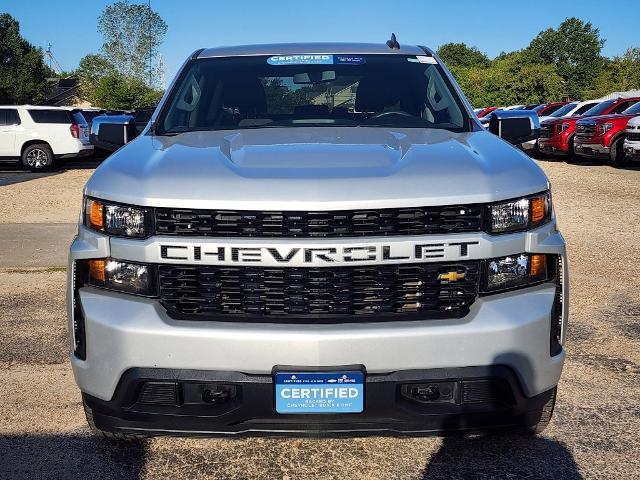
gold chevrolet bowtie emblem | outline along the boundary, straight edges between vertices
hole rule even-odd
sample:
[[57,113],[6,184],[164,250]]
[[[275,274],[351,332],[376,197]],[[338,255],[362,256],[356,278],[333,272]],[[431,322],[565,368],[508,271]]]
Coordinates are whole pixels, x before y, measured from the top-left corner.
[[465,273],[460,273],[456,271],[449,271],[451,272],[443,273],[439,274],[438,279],[439,280],[445,280],[451,282],[457,281],[465,278]]

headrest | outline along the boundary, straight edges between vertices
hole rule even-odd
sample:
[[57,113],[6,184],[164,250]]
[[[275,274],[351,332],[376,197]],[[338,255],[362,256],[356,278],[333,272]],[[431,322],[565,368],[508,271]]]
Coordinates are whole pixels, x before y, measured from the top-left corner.
[[372,77],[365,77],[360,80],[356,93],[355,110],[359,112],[377,112],[383,110],[385,107],[393,105],[399,101],[399,95],[392,80],[387,77],[376,76]]

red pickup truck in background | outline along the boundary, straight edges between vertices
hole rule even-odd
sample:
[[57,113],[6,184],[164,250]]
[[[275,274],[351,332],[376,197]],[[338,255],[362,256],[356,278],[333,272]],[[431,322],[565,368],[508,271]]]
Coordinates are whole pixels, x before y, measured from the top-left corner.
[[539,105],[533,109],[538,115],[539,117],[548,116],[569,102],[556,102],[544,104]]
[[565,117],[542,122],[540,129],[540,136],[538,142],[538,149],[543,153],[557,155],[567,155],[573,158],[574,150],[574,138],[577,120],[589,117],[619,113],[623,111],[640,100],[640,96],[631,98],[626,98],[606,100],[589,109],[582,114],[570,117]]
[[625,160],[623,148],[627,124],[630,119],[640,115],[640,98],[636,98],[636,103],[619,114],[613,114],[581,119],[577,121],[574,148],[575,154],[593,158],[608,159],[614,164],[623,164]]

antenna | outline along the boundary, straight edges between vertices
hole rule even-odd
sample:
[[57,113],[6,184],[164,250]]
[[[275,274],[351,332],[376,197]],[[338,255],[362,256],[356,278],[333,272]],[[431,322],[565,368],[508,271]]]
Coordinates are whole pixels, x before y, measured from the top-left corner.
[[395,33],[392,33],[391,35],[391,39],[386,42],[386,45],[390,48],[395,50],[399,50],[400,48],[400,44],[397,42]]

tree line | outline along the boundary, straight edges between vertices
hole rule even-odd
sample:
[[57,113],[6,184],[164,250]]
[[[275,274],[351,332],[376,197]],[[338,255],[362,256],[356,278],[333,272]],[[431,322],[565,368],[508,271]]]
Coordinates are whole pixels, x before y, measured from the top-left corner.
[[522,103],[539,103],[566,99],[571,100],[599,98],[611,92],[640,89],[640,48],[629,48],[623,55],[609,58],[603,56],[602,51],[605,41],[598,30],[589,22],[584,22],[576,18],[568,18],[556,29],[550,28],[539,33],[526,48],[518,51],[502,53],[492,60],[477,48],[463,43],[448,43],[440,46],[437,53],[450,69],[471,103],[476,106],[508,105]]
[[[556,28],[550,28],[539,33],[526,48],[512,52],[504,52],[492,59],[475,47],[460,43],[446,43],[436,51],[450,69],[473,105],[481,106],[544,102],[557,100],[598,98],[613,91],[640,89],[640,48],[629,48],[623,55],[610,58],[602,56],[605,41],[593,24],[569,17]],[[83,97],[96,106],[109,109],[129,109],[155,105],[163,93],[159,80],[162,70],[159,60],[159,49],[168,28],[161,16],[147,5],[121,0],[106,7],[98,18],[97,29],[103,40],[100,51],[83,56],[76,71],[59,73],[61,77],[74,76],[79,78]],[[0,14],[0,104],[43,103],[52,87],[50,79],[56,76],[45,63],[42,50],[33,46],[20,35],[18,22],[8,14]]]
[[86,55],[80,60],[78,68],[69,72],[53,72],[46,64],[43,50],[35,47],[20,35],[18,22],[9,14],[0,14],[0,104],[44,103],[57,78],[77,77],[80,82],[81,96],[96,106],[107,109],[129,109],[155,106],[163,93],[159,83],[162,73],[159,58],[159,49],[167,30],[167,23],[146,4],[137,4],[124,0],[120,0],[106,7],[98,18],[97,29],[103,40],[100,51]]

